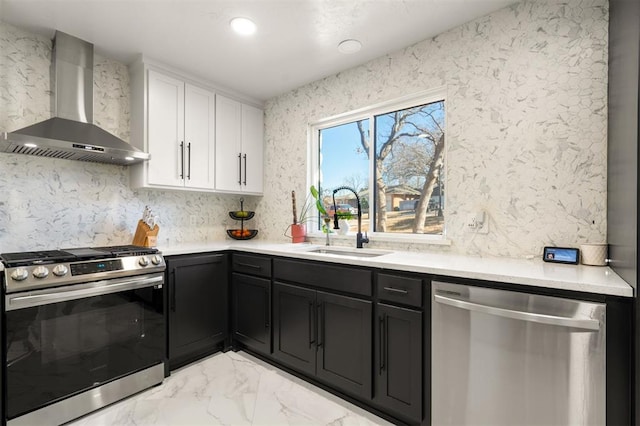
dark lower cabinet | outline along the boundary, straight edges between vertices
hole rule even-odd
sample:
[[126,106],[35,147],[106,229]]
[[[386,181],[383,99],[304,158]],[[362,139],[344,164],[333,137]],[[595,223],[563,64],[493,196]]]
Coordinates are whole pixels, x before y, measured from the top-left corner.
[[267,355],[271,353],[270,302],[271,298],[270,285],[270,280],[238,273],[232,273],[232,329],[233,339],[254,350]]
[[375,343],[374,354],[376,367],[374,372],[376,385],[373,401],[385,411],[419,424],[422,418],[423,394],[422,387],[423,365],[422,312],[378,303],[376,307],[375,332]]
[[322,380],[346,392],[370,399],[372,394],[371,374],[372,362],[371,358],[372,344],[371,334],[372,302],[318,291],[316,299],[318,323],[316,376]]
[[275,282],[273,289],[274,358],[302,372],[309,374],[341,391],[367,399],[371,398],[372,389],[371,380],[371,328],[372,302],[345,296],[327,293],[293,285]]
[[167,257],[168,291],[169,304],[168,321],[169,326],[168,337],[168,353],[170,369],[174,369],[214,352],[223,344],[228,335],[228,263],[226,254],[202,254]]
[[317,315],[317,308],[315,303],[316,291],[302,287],[275,282],[273,286],[273,307],[274,345],[273,356],[278,360],[302,372],[315,376],[316,368]]
[[318,336],[316,299],[316,291],[301,287],[275,282],[273,286],[273,356],[280,361],[298,370],[312,375],[316,375],[316,343]]

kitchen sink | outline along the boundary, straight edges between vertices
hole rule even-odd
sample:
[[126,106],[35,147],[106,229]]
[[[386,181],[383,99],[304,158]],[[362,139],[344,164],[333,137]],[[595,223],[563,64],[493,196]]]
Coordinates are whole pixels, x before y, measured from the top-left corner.
[[342,256],[363,257],[376,257],[381,256],[392,253],[391,251],[377,250],[363,249],[345,248],[341,248],[336,247],[332,248],[318,248],[306,251],[309,253],[317,253],[322,254]]

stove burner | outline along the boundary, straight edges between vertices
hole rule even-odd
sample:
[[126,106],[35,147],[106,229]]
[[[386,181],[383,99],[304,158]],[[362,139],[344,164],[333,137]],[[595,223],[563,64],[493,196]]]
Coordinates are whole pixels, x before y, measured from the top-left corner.
[[72,248],[63,250],[75,256],[77,260],[98,259],[110,256],[110,253],[91,248]]
[[0,254],[0,259],[9,267],[51,263],[60,262],[66,262],[76,260],[76,256],[66,251],[56,250],[52,250],[48,251],[19,252],[11,253],[6,253]]

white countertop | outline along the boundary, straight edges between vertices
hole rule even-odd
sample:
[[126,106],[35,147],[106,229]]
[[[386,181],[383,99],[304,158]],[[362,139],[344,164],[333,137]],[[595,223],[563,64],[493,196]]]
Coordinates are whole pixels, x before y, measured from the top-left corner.
[[[310,250],[327,247],[320,245],[242,241],[222,241],[206,244],[185,244],[159,248],[165,256],[173,255],[230,250],[303,259],[414,272],[492,281],[514,284],[627,297],[634,297],[634,289],[608,267],[546,263],[539,259],[509,259],[489,257],[479,257],[450,254],[441,254],[369,249],[359,249],[366,252],[379,252],[387,253],[376,257],[362,257],[316,253],[308,252]],[[333,247],[329,249],[349,249],[344,247]]]

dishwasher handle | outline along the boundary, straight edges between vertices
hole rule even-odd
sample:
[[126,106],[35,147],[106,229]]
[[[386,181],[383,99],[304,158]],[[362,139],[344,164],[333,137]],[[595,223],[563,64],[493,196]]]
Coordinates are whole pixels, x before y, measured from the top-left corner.
[[490,306],[446,296],[435,294],[434,297],[435,302],[467,310],[513,319],[526,321],[550,325],[574,328],[592,331],[600,331],[600,324],[599,320],[593,319],[579,319],[550,315],[526,312],[521,311]]

